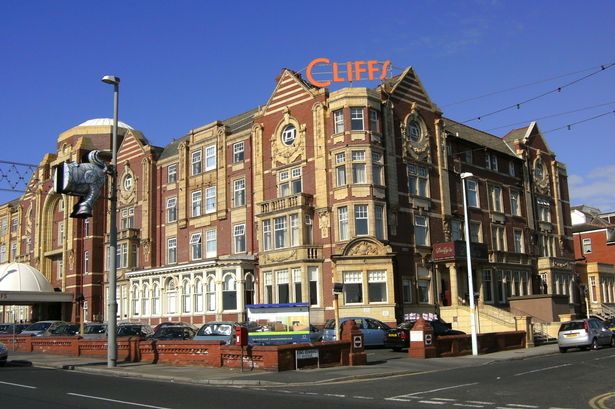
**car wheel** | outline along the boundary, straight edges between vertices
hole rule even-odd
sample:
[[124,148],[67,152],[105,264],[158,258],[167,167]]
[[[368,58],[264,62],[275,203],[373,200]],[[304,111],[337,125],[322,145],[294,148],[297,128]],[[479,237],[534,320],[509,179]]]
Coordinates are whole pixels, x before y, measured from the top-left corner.
[[592,340],[591,349],[593,350],[597,350],[598,348],[598,342],[597,338],[595,338]]
[[563,347],[559,347],[559,349],[560,353],[564,353],[567,352],[567,348]]

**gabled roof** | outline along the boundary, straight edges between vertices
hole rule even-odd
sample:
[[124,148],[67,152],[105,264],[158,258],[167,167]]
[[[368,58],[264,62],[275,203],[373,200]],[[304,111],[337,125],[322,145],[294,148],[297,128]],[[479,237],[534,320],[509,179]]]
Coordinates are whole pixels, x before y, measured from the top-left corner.
[[382,85],[385,91],[394,99],[401,100],[407,103],[411,104],[415,102],[424,109],[431,111],[440,111],[431,100],[418,76],[412,67],[408,67],[401,74],[386,81]]
[[552,153],[552,152],[540,130],[536,121],[532,121],[527,127],[519,128],[513,130],[503,137],[506,142],[511,144],[518,139],[524,143],[546,152]]
[[276,85],[269,99],[262,110],[262,114],[272,113],[282,109],[286,106],[290,107],[307,101],[314,98],[319,89],[303,80],[300,74],[289,69],[285,68],[278,77]]
[[457,122],[448,118],[444,118],[445,124],[444,131],[459,138],[485,147],[494,151],[496,151],[512,157],[518,158],[518,157],[508,144],[501,138]]

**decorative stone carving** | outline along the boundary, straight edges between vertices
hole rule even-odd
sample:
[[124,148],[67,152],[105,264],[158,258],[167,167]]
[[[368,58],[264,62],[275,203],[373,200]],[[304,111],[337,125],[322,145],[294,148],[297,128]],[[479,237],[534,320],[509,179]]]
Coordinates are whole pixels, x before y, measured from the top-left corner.
[[144,255],[145,261],[149,261],[149,257],[151,249],[151,244],[149,239],[143,239],[140,244],[143,249],[143,253]]
[[416,103],[413,103],[411,111],[401,123],[400,126],[402,137],[402,157],[405,161],[409,159],[431,163],[430,148],[430,135],[427,127],[424,121],[419,114],[416,108]]
[[[138,181],[134,173],[130,167],[129,163],[126,163],[124,167],[123,172],[119,179],[120,183],[120,190],[119,188],[120,195],[119,199],[121,204],[127,204],[134,203],[136,199],[137,185]],[[126,186],[126,180],[131,179],[130,186]]]
[[[305,124],[301,124],[290,115],[290,110],[286,106],[283,120],[278,125],[274,133],[271,138],[272,167],[277,168],[278,164],[285,165],[293,163],[300,157],[305,158],[305,140],[306,126]],[[294,125],[296,134],[294,140],[290,143],[284,143],[282,134],[284,130],[288,125]]]
[[373,243],[366,241],[361,241],[356,244],[349,249],[347,254],[350,256],[377,256],[381,254],[380,248]]
[[290,252],[286,252],[276,255],[266,255],[265,258],[266,263],[273,263],[282,262],[296,258],[297,252],[298,251],[294,250]]
[[321,209],[317,211],[317,212],[319,219],[319,224],[321,232],[321,236],[324,238],[327,238],[330,225],[330,212],[326,209]]

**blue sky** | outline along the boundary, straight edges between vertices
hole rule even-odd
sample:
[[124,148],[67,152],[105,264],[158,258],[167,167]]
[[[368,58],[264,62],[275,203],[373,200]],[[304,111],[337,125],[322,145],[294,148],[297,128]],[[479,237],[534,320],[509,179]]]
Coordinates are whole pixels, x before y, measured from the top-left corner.
[[[563,86],[615,62],[615,1],[502,1],[498,0],[353,2],[312,1],[308,2],[202,1],[5,1],[0,2],[0,79],[0,116],[3,146],[0,160],[35,164],[54,149],[58,134],[90,118],[112,117],[112,87],[99,81],[104,74],[121,76],[120,119],[143,132],[152,144],[163,146],[197,127],[218,119],[227,118],[265,103],[273,90],[275,77],[284,66],[301,72],[313,58],[324,57],[340,62],[359,60],[391,60],[396,74],[409,65],[415,68],[432,100],[451,118],[462,122],[510,106]],[[608,211],[615,210],[615,66],[553,94],[468,124],[501,136],[536,119],[556,157],[567,165],[573,205],[583,203]],[[562,130],[548,131],[610,112],[610,114]],[[0,191],[0,203],[19,195]],[[0,173],[0,189],[9,187]],[[376,86],[369,82],[355,86]]]

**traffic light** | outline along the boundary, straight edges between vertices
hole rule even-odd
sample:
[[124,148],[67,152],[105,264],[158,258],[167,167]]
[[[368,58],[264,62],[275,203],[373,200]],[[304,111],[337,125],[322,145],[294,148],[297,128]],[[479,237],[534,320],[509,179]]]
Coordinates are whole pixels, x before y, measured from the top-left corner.
[[105,177],[108,167],[105,161],[109,156],[108,152],[95,150],[88,154],[88,163],[65,162],[59,165],[54,168],[54,191],[58,193],[80,197],[80,199],[74,207],[70,217],[75,218],[86,218],[91,217],[94,204],[100,195],[105,182]]

